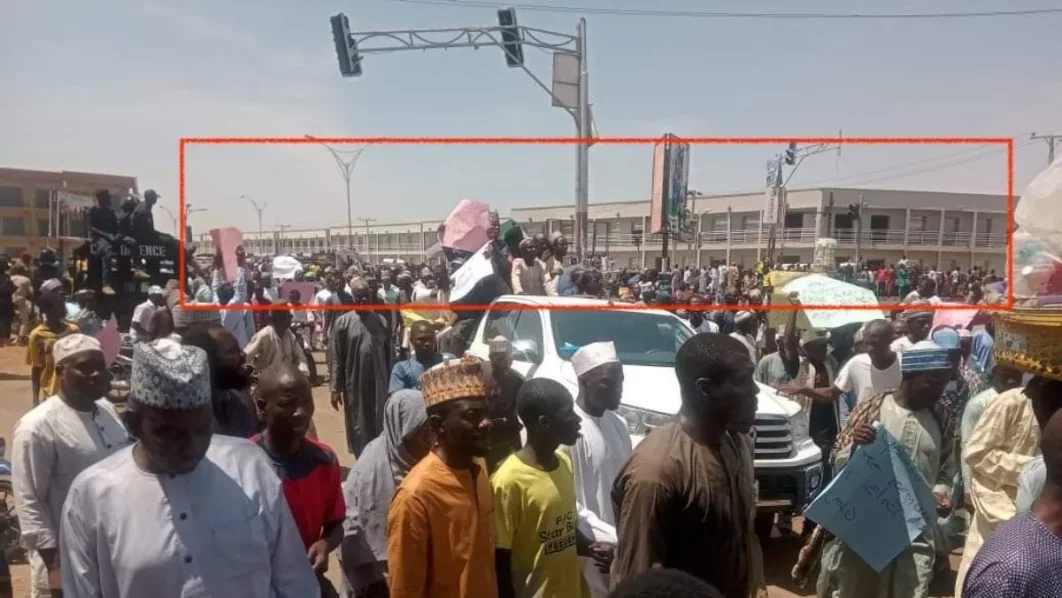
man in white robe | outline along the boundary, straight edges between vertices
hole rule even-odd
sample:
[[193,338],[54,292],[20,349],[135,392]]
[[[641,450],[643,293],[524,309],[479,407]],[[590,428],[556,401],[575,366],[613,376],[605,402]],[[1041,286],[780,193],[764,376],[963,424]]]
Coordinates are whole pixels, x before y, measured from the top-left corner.
[[600,559],[610,560],[613,548],[617,542],[616,519],[611,500],[612,487],[633,449],[626,422],[614,412],[619,406],[622,395],[623,371],[613,341],[588,344],[580,348],[570,359],[578,379],[579,387],[575,410],[582,420],[581,437],[572,447],[561,447],[570,454],[575,476],[578,523],[583,534],[594,541],[591,550],[598,558],[580,557],[580,564],[592,598],[602,598],[608,595],[609,579],[597,566]]
[[161,597],[320,598],[320,589],[279,481],[266,454],[249,440],[213,434],[213,417],[207,355],[203,350],[165,339],[136,346],[132,367],[130,405],[125,417],[137,442],[85,470],[73,482],[61,516],[62,581],[64,598],[124,598]]
[[59,576],[59,526],[62,507],[73,479],[85,469],[128,444],[131,440],[113,405],[103,397],[108,390],[105,359],[99,341],[84,334],[73,334],[57,340],[52,350],[59,384],[59,394],[49,398],[21,418],[16,424],[13,438],[12,477],[15,503],[19,518],[22,545],[26,550],[31,566],[31,598],[50,598],[52,586],[57,589]]

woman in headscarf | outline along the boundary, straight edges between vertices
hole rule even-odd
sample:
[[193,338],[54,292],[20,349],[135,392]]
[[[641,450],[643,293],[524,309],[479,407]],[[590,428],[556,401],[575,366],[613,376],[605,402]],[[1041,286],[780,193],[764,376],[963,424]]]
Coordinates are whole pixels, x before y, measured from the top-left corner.
[[351,470],[344,485],[344,492],[347,509],[343,538],[340,550],[345,598],[386,598],[389,594],[387,583],[387,520],[390,503],[396,489],[409,471],[430,450],[432,441],[423,395],[417,390],[400,390],[391,395],[385,406],[383,433],[367,445]]

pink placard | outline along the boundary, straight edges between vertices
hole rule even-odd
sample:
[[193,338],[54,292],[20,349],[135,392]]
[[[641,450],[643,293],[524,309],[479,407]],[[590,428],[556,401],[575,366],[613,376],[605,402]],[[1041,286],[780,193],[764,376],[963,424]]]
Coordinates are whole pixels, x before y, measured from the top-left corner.
[[232,227],[216,229],[209,230],[214,245],[221,254],[222,258],[222,274],[225,280],[230,282],[234,281],[237,270],[236,256],[235,251],[238,246],[242,245],[243,235],[239,229]]
[[118,355],[120,346],[120,336],[116,319],[112,316],[103,326],[100,331],[96,333],[96,338],[99,342],[108,367],[113,363]]
[[470,252],[474,252],[481,248],[488,240],[487,230],[490,228],[489,205],[474,200],[462,199],[446,219],[442,243],[443,247]]
[[[940,310],[934,310],[934,317],[932,326],[934,329],[940,326],[949,326],[957,328],[964,328],[968,327],[975,316],[979,313],[979,309],[974,308],[969,310],[952,309]],[[954,303],[943,303],[940,305],[962,305]]]

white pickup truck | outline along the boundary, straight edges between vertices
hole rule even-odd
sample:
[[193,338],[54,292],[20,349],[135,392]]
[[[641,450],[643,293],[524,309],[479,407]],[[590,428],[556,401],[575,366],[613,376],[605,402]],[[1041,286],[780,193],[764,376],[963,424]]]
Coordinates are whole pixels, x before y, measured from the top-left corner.
[[[579,386],[569,358],[581,346],[592,342],[613,340],[624,369],[623,397],[618,413],[626,420],[635,446],[644,436],[647,426],[661,425],[674,419],[681,405],[678,383],[674,373],[674,358],[679,347],[695,333],[686,321],[667,311],[638,309],[593,310],[595,306],[608,305],[604,300],[564,297],[510,295],[497,298],[480,322],[470,345],[470,352],[479,358],[487,359],[489,339],[500,334],[512,340],[513,368],[528,378],[548,378],[561,382],[575,397]],[[808,418],[797,403],[778,394],[770,387],[759,385],[757,416],[754,429],[758,516],[756,529],[761,535],[768,533],[776,511],[799,512],[822,483],[821,452],[808,435]],[[579,306],[578,310],[550,309],[558,306]]]

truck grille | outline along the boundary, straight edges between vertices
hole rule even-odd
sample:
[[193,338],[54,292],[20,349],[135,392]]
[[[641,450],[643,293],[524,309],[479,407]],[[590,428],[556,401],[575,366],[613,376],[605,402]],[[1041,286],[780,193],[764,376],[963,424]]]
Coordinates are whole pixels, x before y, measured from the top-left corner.
[[755,459],[760,460],[786,459],[792,456],[793,450],[793,444],[788,420],[780,416],[761,416],[756,418],[754,427],[756,432],[755,445]]

